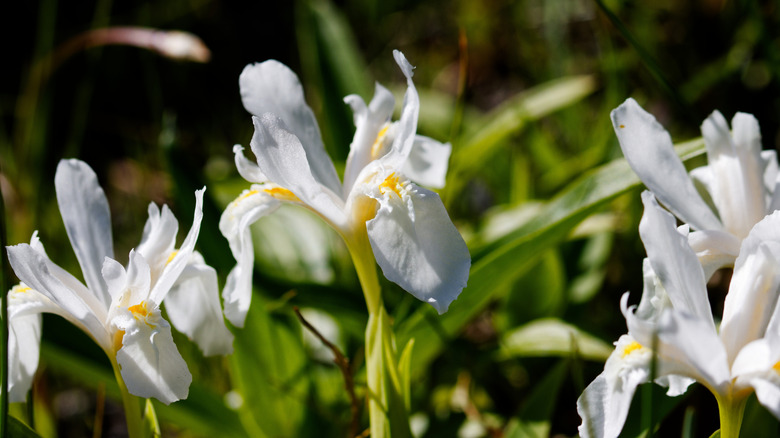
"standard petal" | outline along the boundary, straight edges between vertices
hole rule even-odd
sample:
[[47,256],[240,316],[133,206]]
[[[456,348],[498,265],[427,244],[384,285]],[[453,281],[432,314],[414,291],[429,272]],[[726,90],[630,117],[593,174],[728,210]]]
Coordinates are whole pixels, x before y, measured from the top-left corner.
[[379,207],[374,218],[366,222],[369,239],[376,259],[385,276],[419,299],[429,303],[440,313],[444,313],[466,285],[470,264],[470,255],[463,239],[452,223],[438,195],[426,189],[407,183],[402,187],[396,182],[396,186],[378,197]]
[[701,129],[707,147],[708,167],[712,173],[710,194],[717,208],[724,227],[730,232],[741,238],[747,235],[753,225],[766,214],[766,195],[764,186],[760,156],[760,133],[757,120],[748,114],[738,113],[734,118],[734,136],[733,141],[726,119],[716,110],[703,123]]
[[412,149],[402,171],[409,179],[421,185],[433,188],[439,189],[444,187],[449,158],[451,153],[451,145],[448,143],[441,143],[428,137],[417,135],[415,138]]
[[229,274],[223,291],[224,307],[225,316],[237,327],[243,327],[247,311],[251,302],[252,286],[252,275],[254,260],[254,252],[250,227],[255,222],[261,217],[269,214],[279,208],[281,201],[267,194],[260,186],[253,186],[250,190],[246,190],[226,208],[221,217],[219,226],[222,233],[228,240],[233,255],[237,263]]
[[780,265],[766,245],[760,245],[757,252],[746,254],[740,254],[740,266],[735,270],[725,299],[723,316],[720,328],[720,336],[728,354],[729,364],[733,361],[743,346],[752,341],[763,337],[771,318],[775,311],[778,300],[778,287],[780,287]]
[[233,335],[225,325],[220,304],[216,270],[205,264],[201,255],[195,252],[181,275],[165,298],[165,308],[172,324],[178,331],[184,333],[197,344],[205,356],[232,354]]
[[[336,171],[323,145],[318,125],[313,113],[305,101],[302,86],[296,74],[285,65],[275,60],[269,60],[265,62],[247,65],[241,74],[239,80],[242,101],[248,112],[258,117],[266,113],[271,113],[282,119],[287,127],[301,142],[312,173],[319,182],[335,193],[339,192],[340,184]],[[260,156],[253,145],[253,151],[260,160]]]
[[195,191],[196,203],[192,225],[181,246],[172,258],[168,261],[158,279],[154,284],[149,295],[149,299],[156,303],[161,303],[172,286],[186,266],[194,250],[199,233],[203,215],[202,211],[203,197],[205,188]]
[[149,265],[151,270],[151,280],[153,284],[157,281],[173,251],[175,246],[176,237],[178,230],[178,222],[170,209],[164,204],[161,211],[156,204],[150,203],[148,210],[149,216],[145,225],[142,237],[140,244],[136,247],[136,251],[142,255]]
[[652,193],[646,191],[642,193],[642,198],[645,208],[639,227],[639,231],[653,269],[667,293],[675,309],[689,313],[708,323],[714,332],[715,328],[708,298],[703,270],[695,254],[689,245],[687,237],[677,231],[675,218],[659,206]]
[[313,209],[337,229],[341,229],[347,224],[343,209],[343,202],[337,194],[340,190],[334,191],[322,184],[312,172],[307,154],[298,138],[287,127],[284,121],[274,115],[268,113],[260,117],[253,117],[255,132],[251,142],[253,150],[258,159],[258,164],[262,172],[274,183],[291,192],[304,203]]
[[10,402],[24,402],[31,387],[33,378],[38,366],[40,349],[41,329],[42,319],[39,313],[25,315],[9,318],[10,322],[8,326],[9,333],[8,344],[9,348],[8,355],[9,364],[8,377],[8,390]]
[[394,50],[393,54],[396,61],[407,80],[407,90],[405,94],[400,118],[397,123],[395,135],[391,149],[387,154],[380,159],[384,168],[390,171],[401,170],[410,154],[415,138],[420,105],[419,100],[419,96],[412,80],[413,72],[413,68],[403,54],[399,50]]
[[358,95],[352,95],[345,97],[344,101],[352,107],[354,121],[356,129],[350,149],[345,169],[343,188],[343,197],[347,196],[362,170],[368,163],[384,154],[388,122],[392,115],[395,99],[389,90],[377,83],[375,87],[375,93],[370,104],[366,106],[363,100]]
[[167,404],[187,397],[192,378],[185,362],[178,351],[171,334],[170,325],[161,317],[158,309],[153,309],[146,318],[139,320],[130,315],[115,320],[119,329],[124,331],[122,346],[116,353],[117,362],[120,366],[122,377],[130,393],[143,398],[153,397]]
[[738,238],[728,232],[716,230],[694,231],[688,235],[688,243],[696,254],[702,266],[704,273],[704,278],[709,279],[715,271],[724,267],[733,266],[739,252],[741,242]]
[[722,229],[721,223],[699,195],[679,158],[676,154],[669,134],[656,120],[653,116],[642,109],[633,99],[629,98],[611,113],[611,119],[625,157],[629,164],[646,186],[655,193],[659,200],[663,203],[681,219],[697,230],[714,229]]
[[55,188],[60,212],[69,238],[82,270],[87,286],[106,307],[112,302],[101,274],[104,257],[114,257],[109,206],[104,193],[98,182],[96,174],[86,163],[73,159],[59,161],[55,176]]
[[234,145],[233,150],[236,167],[240,175],[246,180],[253,183],[261,183],[269,181],[257,165],[245,157],[244,152],[243,154],[244,148],[240,145]]

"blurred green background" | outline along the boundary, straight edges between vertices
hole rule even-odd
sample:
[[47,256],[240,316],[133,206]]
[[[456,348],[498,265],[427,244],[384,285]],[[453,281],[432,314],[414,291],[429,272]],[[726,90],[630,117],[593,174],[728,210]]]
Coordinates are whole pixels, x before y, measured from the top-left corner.
[[[5,5],[4,63],[0,73],[0,156],[9,243],[25,242],[36,228],[52,259],[73,273],[79,272],[60,219],[53,190],[53,172],[60,158],[79,157],[95,169],[111,204],[117,257],[123,262],[140,239],[148,201],[170,204],[185,229],[190,226],[194,189],[208,186],[199,249],[224,280],[234,261],[217,227],[222,208],[246,186],[232,165],[232,145],[249,143],[253,126],[238,97],[238,76],[246,64],[276,58],[298,72],[338,170],[342,169],[354,128],[343,95],[356,93],[369,100],[376,80],[394,91],[399,105],[406,85],[391,56],[399,48],[416,67],[414,80],[422,98],[418,133],[453,144],[447,187],[439,192],[474,256],[470,284],[444,317],[382,278],[384,294],[400,344],[414,337],[412,411],[418,436],[574,436],[579,423],[575,403],[582,390],[601,370],[612,343],[626,328],[617,302],[624,291],[639,299],[643,250],[636,231],[641,211],[638,181],[624,163],[609,121],[609,111],[633,96],[669,130],[676,143],[698,137],[699,123],[715,108],[729,118],[737,111],[751,112],[760,120],[765,149],[776,149],[780,124],[780,11],[776,2],[698,0],[643,2],[556,0],[503,1],[365,1],[221,2],[204,0],[63,2],[44,0]],[[156,403],[165,436],[346,436],[350,420],[349,403],[339,371],[305,340],[292,306],[323,311],[338,325],[335,341],[355,366],[358,396],[366,395],[362,364],[365,306],[349,257],[338,236],[305,211],[284,209],[255,225],[255,296],[246,329],[236,331],[235,354],[227,358],[204,358],[183,335],[175,338],[195,378],[188,400],[168,406]],[[55,316],[44,322],[44,346],[31,409],[14,404],[13,415],[31,421],[42,436],[91,436],[103,405],[102,436],[122,436],[124,425],[109,364],[88,338]],[[42,79],[35,70],[47,68],[57,47],[87,29],[120,25],[186,30],[202,38],[213,54],[208,64],[175,61],[135,47],[109,46],[76,53]],[[717,428],[716,402],[701,386],[676,399],[666,398],[659,388],[641,387],[623,436],[638,436],[660,426],[659,435],[707,436]],[[742,436],[777,436],[777,422],[751,400]],[[692,142],[681,150],[690,166],[703,163],[701,142]],[[726,271],[711,280],[713,302],[721,300],[730,274]]]

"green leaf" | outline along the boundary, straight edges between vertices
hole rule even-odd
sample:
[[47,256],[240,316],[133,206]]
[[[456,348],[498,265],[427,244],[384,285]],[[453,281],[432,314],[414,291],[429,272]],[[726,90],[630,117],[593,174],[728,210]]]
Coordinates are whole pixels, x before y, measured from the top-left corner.
[[574,326],[554,318],[536,320],[507,333],[502,340],[499,352],[500,357],[504,359],[516,357],[560,356],[567,357],[576,355],[586,359],[604,361],[611,354],[614,349],[611,345],[590,334],[584,332]]
[[161,432],[159,424],[155,410],[151,399],[146,399],[145,404],[143,419],[143,423],[142,428],[144,433],[144,437],[151,438],[161,438]]
[[240,419],[251,436],[297,436],[304,419],[309,389],[309,382],[304,372],[307,360],[301,335],[296,321],[290,317],[286,320],[268,312],[266,300],[259,294],[254,294],[244,329],[235,331],[234,352],[230,359],[232,379],[236,390],[243,400],[239,410]]
[[534,388],[530,394],[525,400],[524,405],[519,415],[510,421],[504,434],[504,438],[538,437],[542,438],[550,435],[551,418],[554,412],[557,397],[568,370],[568,362],[564,360],[559,362]]
[[405,405],[407,412],[410,412],[411,406],[411,401],[410,397],[411,389],[410,385],[411,379],[410,366],[414,343],[414,340],[410,340],[405,347],[401,354],[398,365],[401,387],[405,396]]
[[[190,386],[188,398],[169,405],[157,403],[156,410],[160,419],[188,428],[201,431],[205,434],[216,436],[233,437],[246,437],[247,433],[242,429],[236,413],[228,408],[222,401],[222,397],[201,385],[196,380]],[[41,361],[46,364],[49,370],[66,373],[70,378],[86,387],[96,390],[102,385],[105,389],[107,396],[121,402],[121,395],[113,374],[107,362],[103,365],[99,364],[54,345],[44,341],[41,350]]]
[[[462,327],[476,316],[490,302],[503,292],[531,267],[545,250],[563,241],[577,224],[618,196],[639,186],[640,182],[624,159],[617,159],[584,175],[572,183],[557,196],[542,207],[536,217],[491,243],[472,251],[473,262],[467,287],[444,315],[438,317],[429,306],[422,306],[399,327],[398,342],[405,343],[412,338],[417,341],[411,371],[417,375],[428,369],[428,365],[442,350],[450,337],[455,336]],[[676,150],[683,160],[687,161],[704,154],[705,148],[702,140],[698,139],[679,145]]]
[[8,416],[7,419],[8,421],[6,431],[9,437],[16,438],[40,438],[40,436],[32,429],[27,425],[18,419],[12,416]]

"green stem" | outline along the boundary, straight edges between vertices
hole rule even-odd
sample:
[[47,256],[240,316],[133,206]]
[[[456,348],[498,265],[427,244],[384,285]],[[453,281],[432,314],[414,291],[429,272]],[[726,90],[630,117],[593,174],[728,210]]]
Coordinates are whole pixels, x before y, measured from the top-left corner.
[[140,406],[140,399],[129,392],[120,373],[120,369],[115,357],[111,357],[111,361],[116,380],[121,393],[126,417],[127,429],[129,438],[142,438],[142,420]]
[[377,315],[382,304],[380,287],[374,257],[365,229],[361,232],[357,232],[349,238],[344,239],[346,243],[352,259],[362,288],[369,314],[370,315]]
[[738,438],[745,408],[747,398],[745,397],[735,400],[729,397],[725,400],[718,399],[718,403],[720,419],[720,438]]

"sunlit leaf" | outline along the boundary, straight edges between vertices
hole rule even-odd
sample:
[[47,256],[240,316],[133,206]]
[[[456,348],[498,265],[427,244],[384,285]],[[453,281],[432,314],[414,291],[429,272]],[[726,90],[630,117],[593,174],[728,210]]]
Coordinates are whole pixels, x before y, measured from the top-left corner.
[[575,354],[587,359],[604,361],[614,349],[611,345],[590,334],[584,332],[574,326],[553,318],[546,318],[537,320],[506,333],[501,343],[500,354],[501,358],[518,357],[551,356],[571,356]]

